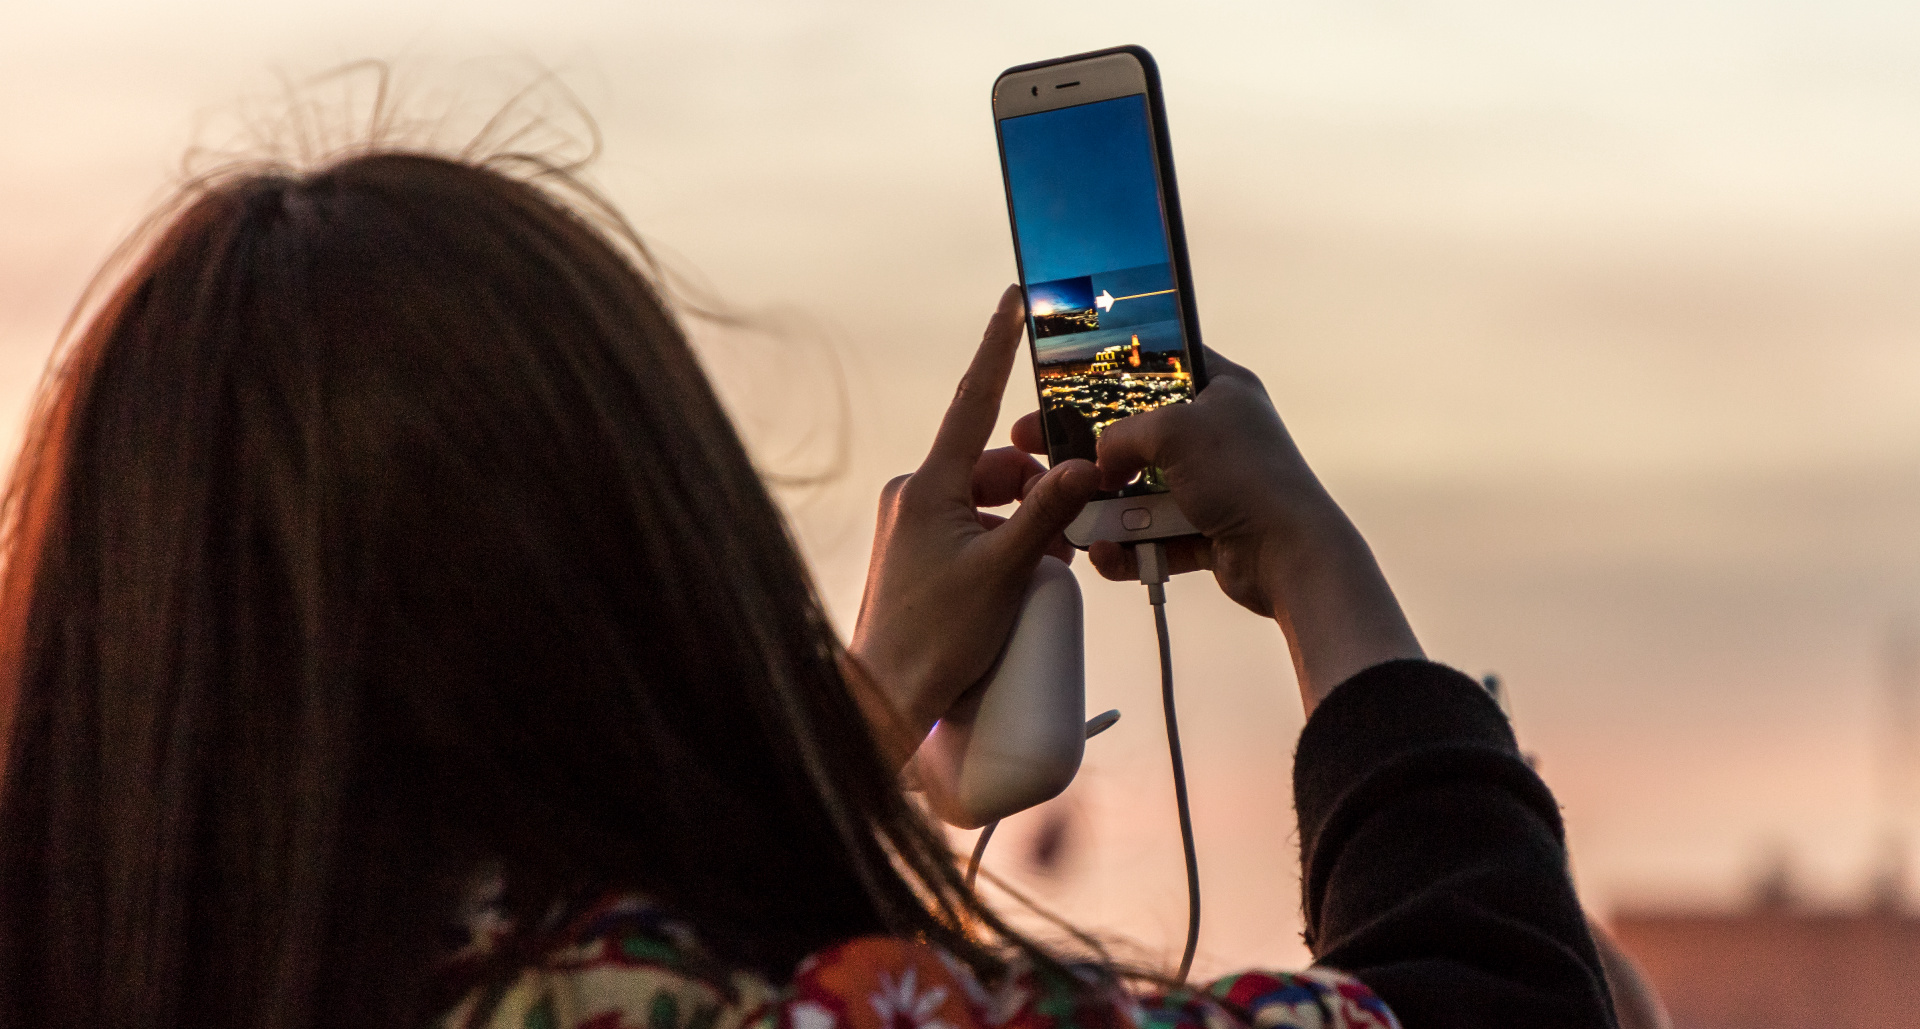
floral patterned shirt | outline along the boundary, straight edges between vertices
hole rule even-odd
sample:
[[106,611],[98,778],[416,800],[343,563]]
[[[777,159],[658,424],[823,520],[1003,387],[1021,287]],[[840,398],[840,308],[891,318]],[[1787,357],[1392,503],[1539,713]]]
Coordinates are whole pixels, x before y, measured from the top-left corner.
[[1399,1023],[1381,1000],[1359,981],[1334,969],[1312,968],[1296,973],[1249,972],[1222,978],[1205,989],[1141,996],[1115,988],[1102,995],[1029,969],[1017,969],[996,989],[981,983],[968,967],[936,946],[892,937],[864,937],[836,945],[801,962],[791,983],[776,987],[755,973],[718,968],[704,957],[690,930],[640,899],[617,897],[586,914],[567,938],[574,940],[513,980],[469,994],[444,1018],[441,1029],[1398,1029]]

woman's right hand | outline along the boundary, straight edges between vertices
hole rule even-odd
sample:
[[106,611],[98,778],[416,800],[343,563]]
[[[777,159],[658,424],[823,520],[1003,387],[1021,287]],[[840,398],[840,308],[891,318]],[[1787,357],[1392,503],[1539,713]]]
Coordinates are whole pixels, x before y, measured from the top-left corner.
[[[1207,354],[1208,385],[1192,403],[1167,406],[1113,423],[1100,434],[1097,459],[1104,489],[1118,489],[1149,464],[1160,468],[1180,510],[1201,535],[1167,541],[1169,567],[1175,573],[1209,568],[1226,595],[1254,612],[1276,619],[1289,640],[1305,706],[1310,710],[1341,681],[1384,660],[1423,657],[1420,646],[1363,538],[1305,463],[1256,375],[1209,350]],[[1138,578],[1132,549],[1104,540],[1090,548],[1091,562],[1107,579]],[[1014,443],[1034,454],[1046,450],[1037,412],[1015,424]]]

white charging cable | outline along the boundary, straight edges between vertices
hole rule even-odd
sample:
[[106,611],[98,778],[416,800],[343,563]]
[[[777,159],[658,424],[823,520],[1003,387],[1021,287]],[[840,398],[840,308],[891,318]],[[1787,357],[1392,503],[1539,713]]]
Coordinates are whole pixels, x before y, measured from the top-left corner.
[[1140,582],[1144,583],[1154,612],[1159,651],[1163,706],[1176,803],[1184,853],[1189,905],[1188,929],[1182,957],[1176,979],[1181,983],[1186,982],[1196,950],[1201,914],[1201,899],[1197,867],[1197,858],[1173,693],[1173,675],[1164,588],[1168,575],[1166,550],[1160,541],[1147,541],[1134,546]]
[[[1185,983],[1196,951],[1200,920],[1201,902],[1195,844],[1173,694],[1173,679],[1164,585],[1168,578],[1166,553],[1162,542],[1150,541],[1134,545],[1140,581],[1147,586],[1150,603],[1154,609],[1159,651],[1163,704],[1178,817],[1182,837],[1189,902],[1188,930],[1176,981]],[[975,842],[964,879],[968,888],[973,890],[980,863],[1000,820],[986,824]],[[1111,727],[1121,717],[1118,710],[1110,710],[1087,721],[1085,735],[1088,740]]]

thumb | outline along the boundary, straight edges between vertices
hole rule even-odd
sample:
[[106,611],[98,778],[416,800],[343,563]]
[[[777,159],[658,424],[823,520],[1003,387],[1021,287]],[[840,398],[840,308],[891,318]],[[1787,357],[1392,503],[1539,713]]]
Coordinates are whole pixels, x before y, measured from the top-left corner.
[[1099,486],[1099,472],[1090,461],[1075,459],[1063,462],[1034,481],[1020,505],[1004,524],[993,531],[997,546],[1008,560],[1030,565],[1037,560],[1081,512]]
[[1128,482],[1146,466],[1166,464],[1164,452],[1174,421],[1190,413],[1188,404],[1172,404],[1123,418],[1107,426],[1097,442],[1098,465],[1101,479],[1109,489],[1117,489]]

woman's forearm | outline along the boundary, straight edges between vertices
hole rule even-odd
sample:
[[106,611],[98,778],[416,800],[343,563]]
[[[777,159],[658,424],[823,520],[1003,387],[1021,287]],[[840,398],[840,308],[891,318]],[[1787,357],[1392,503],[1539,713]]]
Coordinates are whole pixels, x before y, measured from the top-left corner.
[[1325,524],[1313,530],[1311,540],[1296,538],[1271,547],[1262,571],[1274,616],[1287,639],[1304,708],[1310,714],[1335,687],[1370,667],[1396,659],[1425,657],[1424,652],[1365,540],[1344,515],[1333,509]]
[[1422,660],[1376,664],[1328,695],[1309,720],[1295,752],[1294,789],[1299,822],[1306,935],[1317,961],[1356,974],[1386,1000],[1405,1025],[1430,1027],[1607,1029],[1614,1024],[1602,965],[1567,870],[1564,834],[1555,798],[1522,759],[1504,715],[1476,682],[1455,671]]

